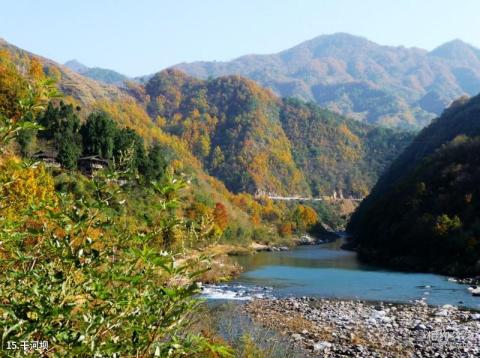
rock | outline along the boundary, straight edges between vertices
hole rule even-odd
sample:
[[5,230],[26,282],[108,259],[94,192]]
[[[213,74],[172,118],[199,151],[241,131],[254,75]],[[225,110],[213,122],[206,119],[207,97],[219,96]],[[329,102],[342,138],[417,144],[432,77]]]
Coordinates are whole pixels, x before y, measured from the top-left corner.
[[319,341],[313,345],[313,350],[316,352],[324,352],[332,347],[332,344],[326,341]]
[[308,235],[303,235],[297,240],[298,245],[314,245],[315,243],[315,239],[312,237]]
[[480,287],[476,286],[472,286],[474,287],[469,287],[469,290],[473,296],[480,296]]
[[390,323],[392,320],[392,318],[385,316],[386,317],[382,317],[381,320],[382,323]]
[[435,316],[440,317],[445,317],[449,315],[449,312],[447,310],[443,309],[438,311],[435,313]]
[[445,329],[446,332],[453,332],[457,330],[453,327],[451,326],[446,326]]
[[[247,304],[257,306],[252,315],[269,327],[275,327],[275,323],[282,323],[279,318],[283,316],[288,327],[294,318],[298,317],[308,321],[308,325],[302,325],[293,332],[287,328],[287,334],[296,348],[309,350],[306,354],[318,357],[383,357],[398,356],[394,353],[401,347],[408,356],[427,357],[480,357],[480,312],[473,312],[451,305],[438,306],[380,303],[373,304],[357,300],[348,301],[323,299],[295,298],[291,297],[274,300],[260,300]],[[329,341],[325,341],[326,336],[321,333],[325,327],[333,327]],[[449,344],[432,344],[431,339],[444,340],[443,336],[449,338]],[[284,324],[278,327],[281,332],[286,330]]]
[[423,331],[427,330],[427,328],[424,324],[420,323],[421,324],[417,324],[414,329],[418,331]]
[[478,313],[474,313],[476,314],[472,314],[471,317],[472,320],[480,321],[480,314]]
[[373,317],[371,318],[379,319],[383,318],[386,314],[387,313],[383,310],[379,310],[381,311],[374,311],[371,316]]
[[298,341],[302,340],[302,336],[300,334],[296,333],[294,334],[292,334],[291,337],[293,339],[296,341]]

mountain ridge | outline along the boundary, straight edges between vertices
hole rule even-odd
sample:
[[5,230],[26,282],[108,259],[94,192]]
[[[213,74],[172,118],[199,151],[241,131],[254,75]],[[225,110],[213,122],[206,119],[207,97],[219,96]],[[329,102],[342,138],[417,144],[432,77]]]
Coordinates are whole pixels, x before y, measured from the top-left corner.
[[[343,33],[338,33],[331,35],[321,35],[278,53],[258,55],[252,54],[239,57],[230,61],[216,62],[203,61],[177,64],[172,67],[183,71],[195,77],[204,79],[232,74],[242,75],[254,80],[283,97],[292,96],[309,101],[314,101],[320,105],[340,113],[369,123],[404,128],[420,128],[425,126],[455,99],[463,95],[473,95],[480,91],[480,61],[478,55],[480,51],[473,46],[458,40],[448,42],[431,51],[413,47],[380,45],[365,38]],[[360,96],[368,102],[364,110],[356,108],[355,103]],[[452,48],[459,48],[463,53],[452,56]]]
[[85,65],[74,59],[72,59],[64,63],[63,65],[69,68],[73,71],[91,79],[102,82],[108,84],[123,87],[126,81],[131,79],[127,76],[122,74],[114,70],[104,68],[96,67],[89,67]]
[[[335,191],[341,190],[347,196],[359,197],[367,194],[380,173],[411,139],[413,135],[389,130],[378,130],[374,127],[339,115],[328,110],[323,110],[313,103],[309,104],[281,99],[271,91],[262,87],[252,80],[236,76],[228,76],[206,81],[196,79],[176,70],[165,70],[158,73],[145,84],[129,82],[125,88],[104,84],[81,75],[53,61],[31,54],[12,45],[4,45],[18,60],[18,64],[33,58],[40,59],[46,72],[57,78],[59,88],[65,93],[67,102],[85,108],[86,112],[99,110],[107,112],[123,126],[131,127],[144,137],[147,143],[158,141],[163,142],[175,159],[184,160],[192,170],[208,180],[218,179],[233,193],[254,193],[257,189],[282,194],[330,195]],[[297,145],[298,140],[306,145]]]

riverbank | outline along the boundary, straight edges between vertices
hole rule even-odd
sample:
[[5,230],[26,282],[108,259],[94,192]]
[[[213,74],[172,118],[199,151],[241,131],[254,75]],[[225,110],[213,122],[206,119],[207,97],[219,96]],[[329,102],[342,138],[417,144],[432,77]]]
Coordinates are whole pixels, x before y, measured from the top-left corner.
[[305,351],[306,356],[317,357],[475,357],[480,356],[480,313],[459,309],[455,306],[447,305],[436,307],[426,305],[422,300],[412,304],[374,303],[362,301],[303,298],[286,298],[282,299],[266,299],[254,300],[244,305],[244,310],[256,323],[278,331],[290,340],[292,345]]

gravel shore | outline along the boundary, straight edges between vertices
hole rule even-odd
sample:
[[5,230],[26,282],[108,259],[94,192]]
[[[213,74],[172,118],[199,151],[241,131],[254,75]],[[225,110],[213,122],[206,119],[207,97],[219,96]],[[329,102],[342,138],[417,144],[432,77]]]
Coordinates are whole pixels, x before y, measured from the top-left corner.
[[246,311],[258,324],[275,329],[291,339],[293,345],[303,349],[306,355],[312,357],[480,357],[480,313],[463,310],[451,305],[432,307],[421,301],[411,304],[373,303],[361,301],[347,301],[307,298],[266,299],[253,300],[244,306]]

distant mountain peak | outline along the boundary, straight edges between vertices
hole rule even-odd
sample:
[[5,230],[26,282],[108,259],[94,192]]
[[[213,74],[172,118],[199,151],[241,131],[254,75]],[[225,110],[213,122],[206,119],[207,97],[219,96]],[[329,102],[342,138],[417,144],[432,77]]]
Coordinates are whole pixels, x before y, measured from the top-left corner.
[[198,62],[178,64],[174,67],[198,78],[206,78],[237,74],[254,80],[284,97],[296,97],[307,101],[311,101],[347,116],[370,123],[403,128],[418,128],[423,126],[440,113],[447,104],[461,95],[474,95],[480,91],[480,50],[460,40],[453,40],[430,52],[421,48],[378,44],[364,37],[339,32],[321,35],[278,53],[242,56],[231,61],[221,62]]
[[469,44],[459,39],[455,39],[441,45],[430,52],[430,55],[433,55],[439,57],[451,59],[457,59],[461,57],[468,56],[475,56],[480,59],[480,50]]
[[124,75],[113,70],[96,67],[89,67],[74,59],[64,62],[64,65],[75,72],[80,74],[84,76],[104,83],[122,86],[127,79],[128,81],[128,77]]
[[321,35],[301,43],[294,47],[281,52],[281,54],[287,54],[302,49],[309,49],[314,56],[319,56],[333,54],[333,53],[337,54],[341,52],[348,53],[360,49],[367,48],[373,46],[380,46],[366,38],[341,32],[331,34]]
[[364,37],[343,32],[336,32],[338,33],[326,34],[320,35],[310,40],[308,40],[304,43],[325,42],[336,42],[355,43],[353,42],[362,43],[373,43],[373,42]]
[[75,58],[64,63],[64,67],[65,66],[74,71],[78,73],[81,73],[86,71],[90,68],[89,67],[81,63],[77,60]]

